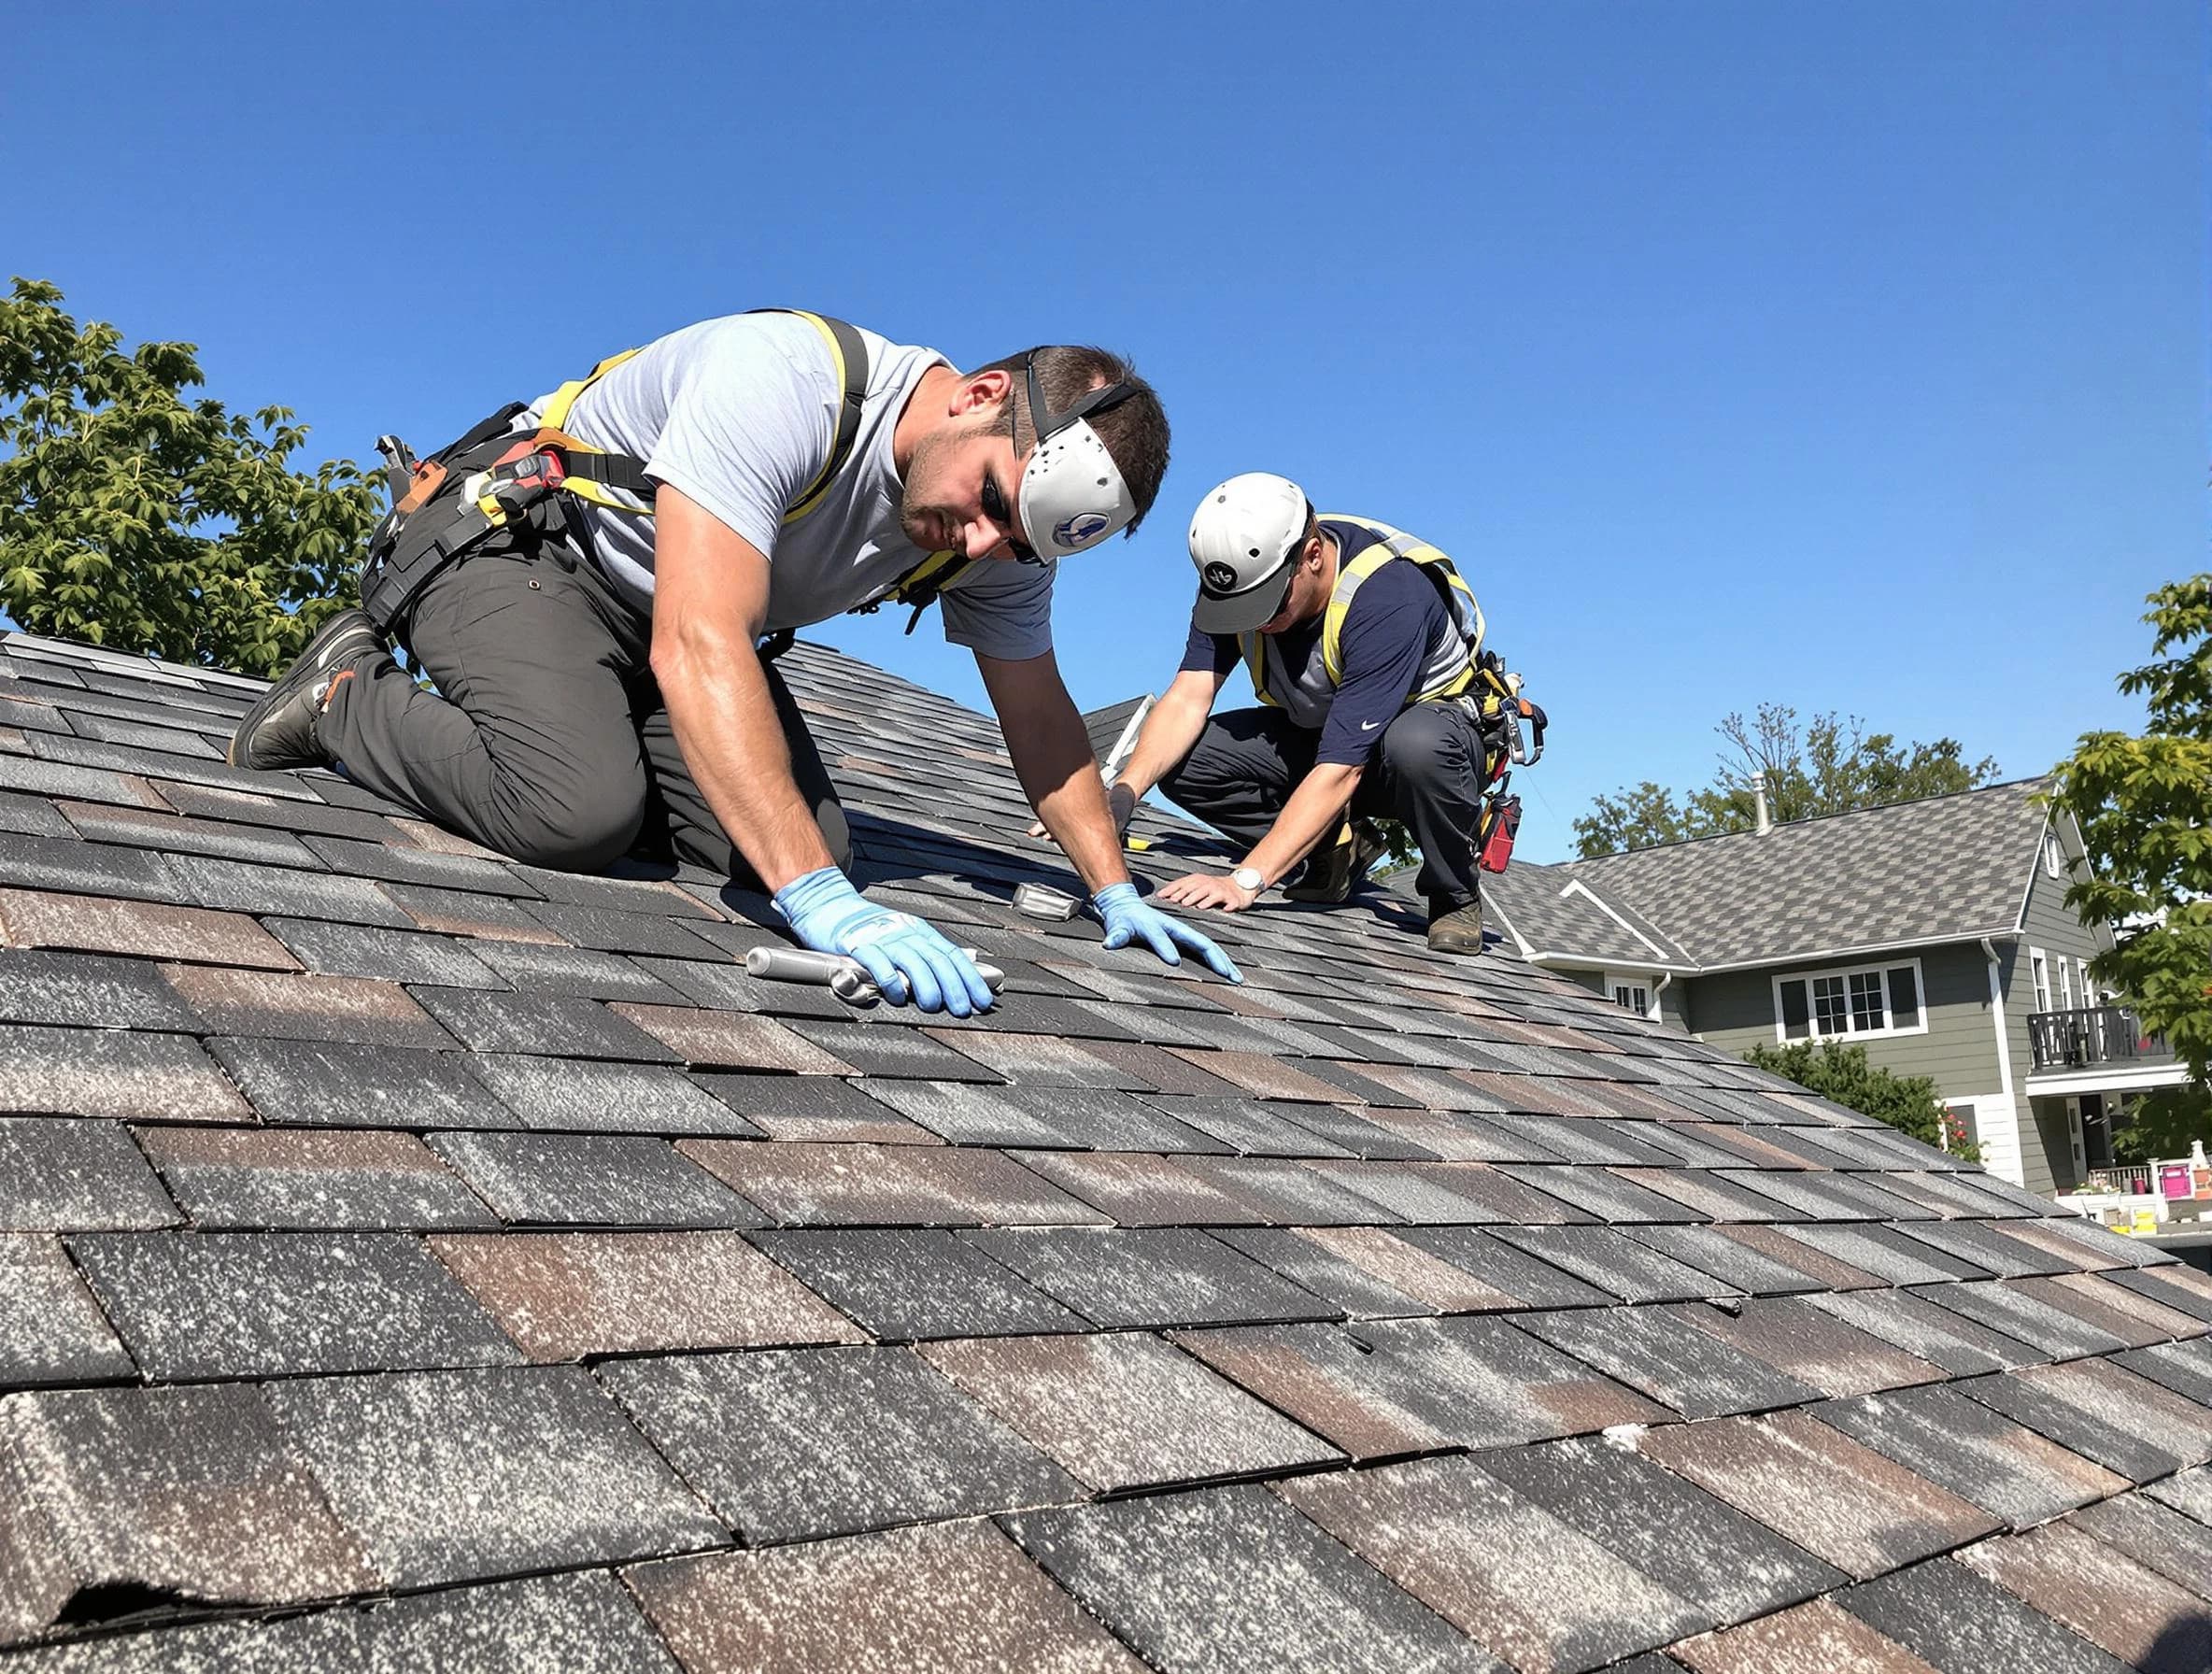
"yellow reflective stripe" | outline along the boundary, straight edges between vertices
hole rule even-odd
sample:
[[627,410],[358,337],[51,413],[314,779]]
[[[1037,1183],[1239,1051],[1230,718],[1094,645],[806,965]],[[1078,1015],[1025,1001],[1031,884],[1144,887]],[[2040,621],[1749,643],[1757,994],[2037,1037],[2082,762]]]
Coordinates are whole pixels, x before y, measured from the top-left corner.
[[930,554],[896,582],[888,595],[900,604],[910,602],[915,593],[957,560],[964,564],[965,560],[952,550],[940,550]]
[[1241,635],[1244,658],[1255,695],[1263,704],[1279,708],[1283,707],[1283,702],[1268,691],[1264,638],[1255,630]]
[[1384,545],[1369,548],[1341,570],[1325,611],[1321,645],[1326,674],[1333,687],[1341,683],[1340,638],[1343,624],[1354,597],[1366,579],[1398,556]]
[[1458,695],[1474,682],[1473,660],[1481,647],[1487,627],[1473,591],[1446,554],[1423,540],[1375,520],[1329,513],[1326,519],[1352,524],[1376,535],[1379,545],[1369,547],[1342,571],[1326,610],[1321,643],[1325,670],[1331,684],[1341,684],[1340,632],[1353,598],[1365,579],[1394,559],[1404,558],[1442,577],[1455,601],[1454,620],[1468,645],[1468,667],[1436,686],[1414,694],[1411,702]]
[[541,427],[548,429],[563,429],[574,403],[584,391],[606,373],[639,352],[632,348],[601,361],[585,378],[565,383],[553,393],[541,412]]
[[1470,666],[1439,685],[1415,693],[1411,701],[1417,702],[1459,696],[1473,683],[1474,669]]
[[[833,416],[831,425],[830,450],[821,474],[798,502],[784,514],[781,522],[788,525],[813,510],[826,495],[833,478],[836,458],[837,419]],[[841,402],[846,386],[847,369],[843,350],[833,331],[821,316],[805,310],[793,309],[787,311],[810,323],[821,337],[830,354]]]

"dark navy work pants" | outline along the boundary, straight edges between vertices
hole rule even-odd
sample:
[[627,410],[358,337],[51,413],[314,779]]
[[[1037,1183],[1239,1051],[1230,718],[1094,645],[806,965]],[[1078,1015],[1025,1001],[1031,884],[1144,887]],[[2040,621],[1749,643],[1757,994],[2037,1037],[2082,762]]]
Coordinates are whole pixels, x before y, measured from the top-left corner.
[[[1355,816],[1396,816],[1408,827],[1424,858],[1415,887],[1427,897],[1433,913],[1452,910],[1478,899],[1480,887],[1475,844],[1482,806],[1483,752],[1474,720],[1453,702],[1411,704],[1388,725],[1353,798],[1350,812]],[[1313,768],[1321,733],[1293,725],[1282,710],[1257,707],[1215,715],[1187,758],[1159,781],[1163,794],[1249,851],[1266,835],[1299,784]]]

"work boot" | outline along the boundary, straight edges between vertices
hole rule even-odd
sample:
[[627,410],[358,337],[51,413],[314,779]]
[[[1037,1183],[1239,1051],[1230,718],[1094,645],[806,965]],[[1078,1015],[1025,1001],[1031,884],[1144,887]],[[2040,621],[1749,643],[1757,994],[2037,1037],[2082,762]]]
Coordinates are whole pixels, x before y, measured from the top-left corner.
[[258,770],[276,771],[328,765],[329,759],[319,743],[316,723],[336,681],[352,676],[353,665],[363,657],[386,653],[386,645],[364,612],[357,608],[339,611],[317,631],[301,656],[242,716],[226,756],[232,765]]
[[1483,951],[1483,930],[1481,902],[1478,897],[1460,906],[1440,911],[1433,907],[1427,931],[1427,945],[1434,951],[1478,956]]
[[1387,848],[1380,834],[1363,820],[1340,829],[1338,842],[1310,857],[1297,885],[1283,889],[1284,899],[1295,901],[1331,904],[1345,901],[1354,885],[1365,878],[1370,866]]

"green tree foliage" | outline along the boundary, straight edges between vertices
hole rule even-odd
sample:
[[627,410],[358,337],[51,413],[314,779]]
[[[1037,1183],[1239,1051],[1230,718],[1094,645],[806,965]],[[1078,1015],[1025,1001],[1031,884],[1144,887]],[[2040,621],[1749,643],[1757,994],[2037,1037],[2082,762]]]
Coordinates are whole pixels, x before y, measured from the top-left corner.
[[1869,1065],[1865,1047],[1831,1041],[1758,1044],[1745,1056],[1753,1066],[1791,1080],[1817,1094],[1881,1121],[1920,1141],[1972,1161],[1979,1160],[1978,1148],[1966,1139],[1962,1124],[1942,1107],[1933,1077],[1903,1077]]
[[2212,1140],[2212,1097],[2202,1085],[2160,1088],[2136,1101],[2112,1129],[2114,1161],[2122,1164],[2141,1164],[2189,1156],[2193,1142]]
[[191,662],[271,674],[291,661],[326,616],[356,599],[356,569],[381,508],[383,489],[348,461],[326,461],[309,475],[286,466],[308,434],[285,407],[264,406],[249,418],[182,393],[204,381],[191,344],[146,342],[126,354],[115,327],[68,317],[58,287],[18,277],[0,309],[0,604],[22,629]]
[[2154,661],[2120,675],[2120,689],[2147,700],[2148,726],[2140,737],[2109,731],[2085,734],[2071,758],[2058,765],[2052,801],[2078,823],[2089,860],[2088,874],[2069,889],[2066,900],[2087,922],[2116,925],[2116,946],[2091,962],[2092,977],[2129,999],[2148,1030],[2162,1034],[2200,1085],[2212,1079],[2212,573],[2162,588],[2148,597]]
[[1768,702],[1750,720],[1734,712],[1716,730],[1726,743],[1713,783],[1679,800],[1674,792],[1651,781],[1596,800],[1590,814],[1574,821],[1580,857],[1585,858],[1667,843],[1752,830],[1756,823],[1752,776],[1764,773],[1771,816],[1780,823],[1973,789],[1992,782],[1998,771],[1993,758],[1968,764],[1956,739],[1900,745],[1892,733],[1865,733],[1862,721],[1828,713],[1801,723],[1794,708]]

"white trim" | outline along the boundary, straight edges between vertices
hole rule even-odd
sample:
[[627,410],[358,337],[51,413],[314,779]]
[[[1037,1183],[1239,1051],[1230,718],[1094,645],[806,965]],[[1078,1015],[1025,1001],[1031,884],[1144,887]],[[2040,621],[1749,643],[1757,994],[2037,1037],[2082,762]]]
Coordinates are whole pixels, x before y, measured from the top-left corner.
[[1634,1005],[1622,1006],[1632,1014],[1654,1021],[1660,1020],[1660,1013],[1657,995],[1650,972],[1615,968],[1601,972],[1605,997],[1610,1003],[1623,1004],[1615,989],[1643,990],[1645,997],[1645,1007],[1640,1013]]
[[2030,944],[2026,948],[2028,958],[2033,1010],[2038,1013],[2047,1013],[2052,1010],[2052,990],[2049,979],[2048,957],[2045,949]]
[[[1603,968],[1609,956],[1562,950],[1528,951],[1527,943],[1515,933],[1515,940],[1523,948],[1526,958],[1531,962],[1551,969],[1595,971]],[[1664,972],[1681,976],[1695,976],[1709,973],[1699,967],[1672,960],[1654,959],[1647,962],[1644,967],[1655,972]]]
[[[1651,968],[1691,977],[1745,972],[1786,965],[1802,966],[1810,962],[1850,959],[1867,962],[1926,948],[1948,946],[1967,946],[1985,940],[2012,941],[2017,932],[2008,927],[1992,929],[1969,929],[1936,935],[1780,955],[1707,965],[1663,956],[1649,961]],[[1594,969],[1603,964],[1608,955],[1563,948],[1533,951],[1516,932],[1515,938],[1531,962],[1550,965],[1555,962],[1575,969]]]
[[2014,939],[2012,929],[1978,929],[1969,928],[1941,934],[1850,945],[1689,968],[1693,974],[1709,975],[1750,971],[1787,964],[1802,967],[1814,961],[1830,961],[1849,958],[1870,962],[1892,955],[1936,946],[1970,944],[1979,941]]
[[[1850,1043],[1877,1038],[1893,1038],[1928,1033],[1929,1011],[1924,973],[1919,958],[1907,958],[1853,966],[1808,969],[1776,973],[1770,977],[1776,1043],[1786,1043],[1790,1038],[1786,1031],[1781,991],[1784,984],[1801,982],[1807,985],[1808,1033],[1798,1038],[1813,1042],[1833,1041]],[[1849,978],[1870,974],[1877,977],[1884,1022],[1879,1029],[1850,1029],[1824,1034],[1821,1029],[1811,990],[1813,982],[1836,978],[1845,982],[1848,1012]],[[1900,1028],[1892,1021],[1889,972],[1908,966],[1914,974],[1917,1023]]]
[[1486,892],[1482,901],[1485,916],[1494,916],[1502,924],[1524,959],[1532,963],[1542,963],[1549,958],[1572,957],[1562,955],[1538,955],[1520,933],[1501,902],[1496,900],[1494,892]]
[[[2019,1132],[2019,1112],[2007,1037],[2000,962],[1991,937],[1985,937],[1979,942],[1987,962],[1990,1000],[1996,1044],[2001,1090],[1998,1101],[1976,1101],[1976,1125],[1983,1154],[1984,1165],[1993,1173],[2024,1190],[2024,1170]],[[1997,1117],[1993,1135],[1985,1117],[1985,1102],[1999,1102],[2002,1107],[1987,1113]]]
[[1667,951],[1640,931],[1621,914],[1592,890],[1579,878],[1574,878],[1558,892],[1561,900],[1571,894],[1580,894],[1633,936],[1655,956],[1663,959],[1667,958]]
[[2178,1060],[2145,1064],[2092,1066],[2058,1072],[2030,1073],[2024,1086],[2030,1097],[2077,1095],[2090,1092],[2122,1092],[2184,1085],[2188,1080],[2187,1065]]

